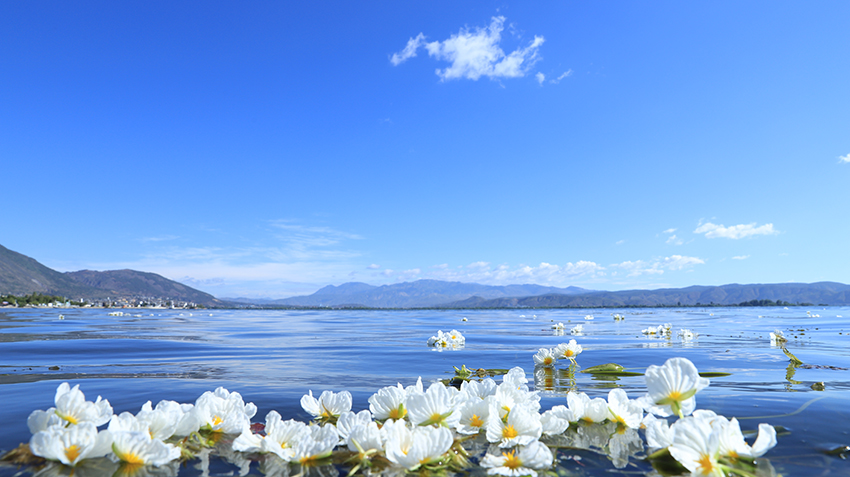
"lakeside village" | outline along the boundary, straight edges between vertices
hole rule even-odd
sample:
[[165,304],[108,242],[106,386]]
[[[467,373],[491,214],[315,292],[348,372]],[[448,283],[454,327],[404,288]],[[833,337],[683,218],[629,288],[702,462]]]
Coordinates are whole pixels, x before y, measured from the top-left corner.
[[70,300],[65,297],[45,295],[36,292],[29,295],[22,296],[6,295],[0,295],[0,308],[138,308],[161,309],[204,309],[203,305],[192,302],[187,302],[165,298],[149,297],[127,297],[90,300],[82,298],[76,301]]

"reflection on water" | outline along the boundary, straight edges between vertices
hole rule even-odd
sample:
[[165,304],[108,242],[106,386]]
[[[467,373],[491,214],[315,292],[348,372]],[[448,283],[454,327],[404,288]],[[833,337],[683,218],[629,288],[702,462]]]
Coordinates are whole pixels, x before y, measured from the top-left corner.
[[[0,420],[4,425],[0,447],[5,452],[30,438],[25,419],[32,410],[49,408],[58,383],[81,384],[87,395],[109,398],[116,412],[136,412],[146,400],[192,402],[203,392],[222,385],[258,405],[258,417],[275,408],[286,418],[308,420],[298,401],[309,390],[351,391],[355,410],[368,408],[367,398],[381,387],[398,383],[411,386],[420,375],[426,383],[452,376],[454,366],[474,368],[524,368],[542,396],[543,409],[564,403],[567,391],[583,391],[591,397],[604,397],[612,387],[622,388],[633,398],[645,392],[643,377],[580,373],[594,364],[617,363],[636,373],[676,356],[687,357],[702,371],[729,372],[730,376],[711,378],[711,386],[700,393],[698,407],[737,417],[745,430],[754,430],[759,421],[748,417],[771,416],[770,423],[787,429],[767,457],[779,473],[808,476],[815,467],[818,473],[850,474],[849,462],[824,452],[850,443],[845,424],[850,421],[850,324],[838,315],[850,316],[850,308],[763,308],[559,310],[403,311],[228,311],[194,312],[163,310],[135,312],[129,316],[108,316],[108,310],[80,309],[60,310],[4,310],[0,315]],[[649,472],[633,437],[593,436],[594,430],[579,428],[572,437],[600,452],[563,448],[557,458],[567,474],[603,475],[628,463],[627,471]],[[176,470],[160,469],[161,475],[242,475],[249,463],[236,455],[197,460]],[[551,348],[574,337],[584,349],[575,367],[534,368],[532,357],[539,348]],[[431,352],[425,342],[440,329],[457,329],[466,337],[465,348],[448,353]],[[75,471],[75,476],[123,475],[98,459]],[[775,328],[784,333],[787,348],[803,362],[794,365],[768,337]],[[669,322],[675,331],[667,336],[643,335],[642,330]],[[273,461],[252,464],[248,472],[277,475]],[[67,469],[48,465],[39,474],[66,475]],[[16,475],[15,468],[0,467],[0,477]],[[336,476],[333,467],[320,472]]]

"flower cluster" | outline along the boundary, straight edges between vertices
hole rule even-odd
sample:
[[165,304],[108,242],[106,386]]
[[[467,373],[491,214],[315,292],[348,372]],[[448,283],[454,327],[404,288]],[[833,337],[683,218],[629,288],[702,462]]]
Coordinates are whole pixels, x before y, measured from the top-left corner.
[[669,322],[655,327],[651,326],[643,330],[642,329],[642,333],[647,335],[664,336],[669,336],[672,332],[672,326]]
[[[752,445],[746,444],[737,421],[696,408],[695,394],[709,385],[708,379],[700,377],[694,364],[684,358],[671,358],[661,366],[650,366],[645,373],[647,394],[631,400],[623,389],[611,389],[606,399],[572,391],[566,395],[566,403],[542,412],[538,392],[530,390],[524,369],[517,367],[506,372],[500,384],[491,378],[461,382],[458,388],[437,381],[425,388],[421,379],[409,387],[398,385],[381,388],[368,399],[369,409],[353,412],[351,393],[324,391],[316,398],[311,390],[301,398],[301,407],[314,418],[311,423],[283,419],[277,411],[267,413],[264,425],[250,424],[258,409],[238,394],[221,388],[203,394],[191,405],[162,400],[155,408],[148,401],[136,415],[126,412],[115,415],[107,400],[86,401],[80,389],[64,383],[57,389],[54,408],[33,412],[27,422],[33,434],[29,444],[32,454],[73,467],[85,460],[105,456],[120,465],[166,467],[161,475],[176,474],[176,461],[193,457],[185,442],[193,439],[205,447],[225,433],[235,437],[228,449],[218,449],[227,459],[249,464],[251,459],[261,460],[261,470],[275,467],[289,476],[289,465],[311,466],[325,465],[341,456],[350,467],[350,476],[362,469],[364,474],[396,475],[408,471],[459,471],[470,465],[470,451],[489,475],[533,476],[552,467],[555,458],[549,446],[604,449],[618,469],[626,466],[630,457],[643,452],[644,442],[639,433],[645,428],[646,444],[656,455],[665,453],[694,475],[728,475],[740,472],[777,443],[773,427],[761,423],[758,437]],[[581,351],[575,340],[545,352],[567,359]],[[666,417],[680,418],[669,425]]]
[[582,346],[577,344],[574,338],[567,343],[562,343],[553,348],[542,348],[532,357],[536,367],[537,366],[553,367],[558,359],[568,359],[572,364],[576,364],[575,357],[582,352]]
[[464,348],[465,342],[465,338],[459,331],[455,330],[445,333],[439,329],[437,335],[430,337],[427,342],[428,346],[434,347],[439,350],[446,349],[451,349],[455,350]]

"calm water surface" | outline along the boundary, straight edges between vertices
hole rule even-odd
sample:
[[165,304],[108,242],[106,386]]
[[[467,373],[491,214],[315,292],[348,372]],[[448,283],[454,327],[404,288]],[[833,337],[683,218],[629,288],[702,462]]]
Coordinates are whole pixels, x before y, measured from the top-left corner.
[[[777,471],[789,475],[850,475],[850,462],[824,452],[850,442],[850,308],[846,307],[769,308],[441,311],[210,311],[140,310],[118,318],[98,309],[0,310],[0,422],[0,453],[29,440],[26,418],[32,410],[51,408],[56,387],[64,381],[79,385],[89,401],[100,395],[109,400],[116,412],[137,412],[144,402],[166,399],[192,403],[202,392],[223,386],[259,406],[254,422],[262,422],[267,411],[275,409],[286,419],[310,420],[298,402],[307,391],[351,391],[355,411],[368,408],[367,398],[385,385],[412,385],[420,375],[426,383],[452,376],[452,366],[495,368],[523,367],[532,382],[535,378],[532,356],[540,347],[551,347],[575,337],[585,350],[577,359],[582,368],[613,361],[641,374],[646,367],[680,355],[692,360],[700,371],[729,372],[731,376],[711,379],[711,386],[697,395],[697,407],[740,419],[743,430],[755,430],[761,421],[784,427],[777,444],[766,456]],[[646,392],[642,376],[603,380],[584,373],[568,374],[564,367],[550,376],[538,375],[534,386],[543,396],[543,410],[564,403],[569,388],[604,398],[611,387],[620,386],[633,398]],[[559,475],[645,474],[651,468],[641,460],[620,471],[589,451],[571,450],[560,455]],[[458,329],[467,339],[462,350],[438,352],[425,346],[427,339],[439,330]],[[795,369],[779,348],[771,346],[768,332],[780,328],[789,339],[786,347],[806,364]],[[640,330],[670,322],[675,330],[670,340],[644,336]],[[239,475],[239,468],[222,461],[211,464],[210,475]],[[689,342],[675,336],[682,327],[700,334]],[[569,329],[579,323],[585,327],[582,336],[570,336]],[[550,325],[563,321],[567,334],[559,336]],[[0,466],[0,477],[16,475],[18,469]],[[187,465],[180,475],[197,475],[201,472]],[[612,319],[614,313],[626,315],[622,322]],[[823,381],[823,392],[811,387]]]

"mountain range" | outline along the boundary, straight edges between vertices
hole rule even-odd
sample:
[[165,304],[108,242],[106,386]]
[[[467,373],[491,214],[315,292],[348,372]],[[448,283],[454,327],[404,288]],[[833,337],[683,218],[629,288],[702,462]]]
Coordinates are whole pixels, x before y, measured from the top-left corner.
[[131,270],[97,271],[86,270],[62,273],[45,266],[34,259],[6,248],[0,245],[0,294],[21,296],[36,293],[61,296],[74,300],[98,301],[108,299],[155,299],[198,304],[209,307],[222,306],[226,304],[211,295],[156,274]]
[[687,306],[710,305],[737,305],[748,302],[781,301],[796,304],[850,305],[850,285],[833,282],[766,284],[735,284],[647,290],[602,291],[573,287],[558,288],[531,284],[499,286],[432,280],[423,280],[378,286],[355,282],[327,286],[310,295],[293,297],[277,300],[221,299],[156,274],[131,270],[97,271],[86,270],[62,273],[51,269],[31,258],[0,246],[0,295],[27,295],[35,292],[91,301],[127,298],[155,299],[197,303],[209,307],[239,306],[253,304],[265,307],[463,308],[546,308]]

